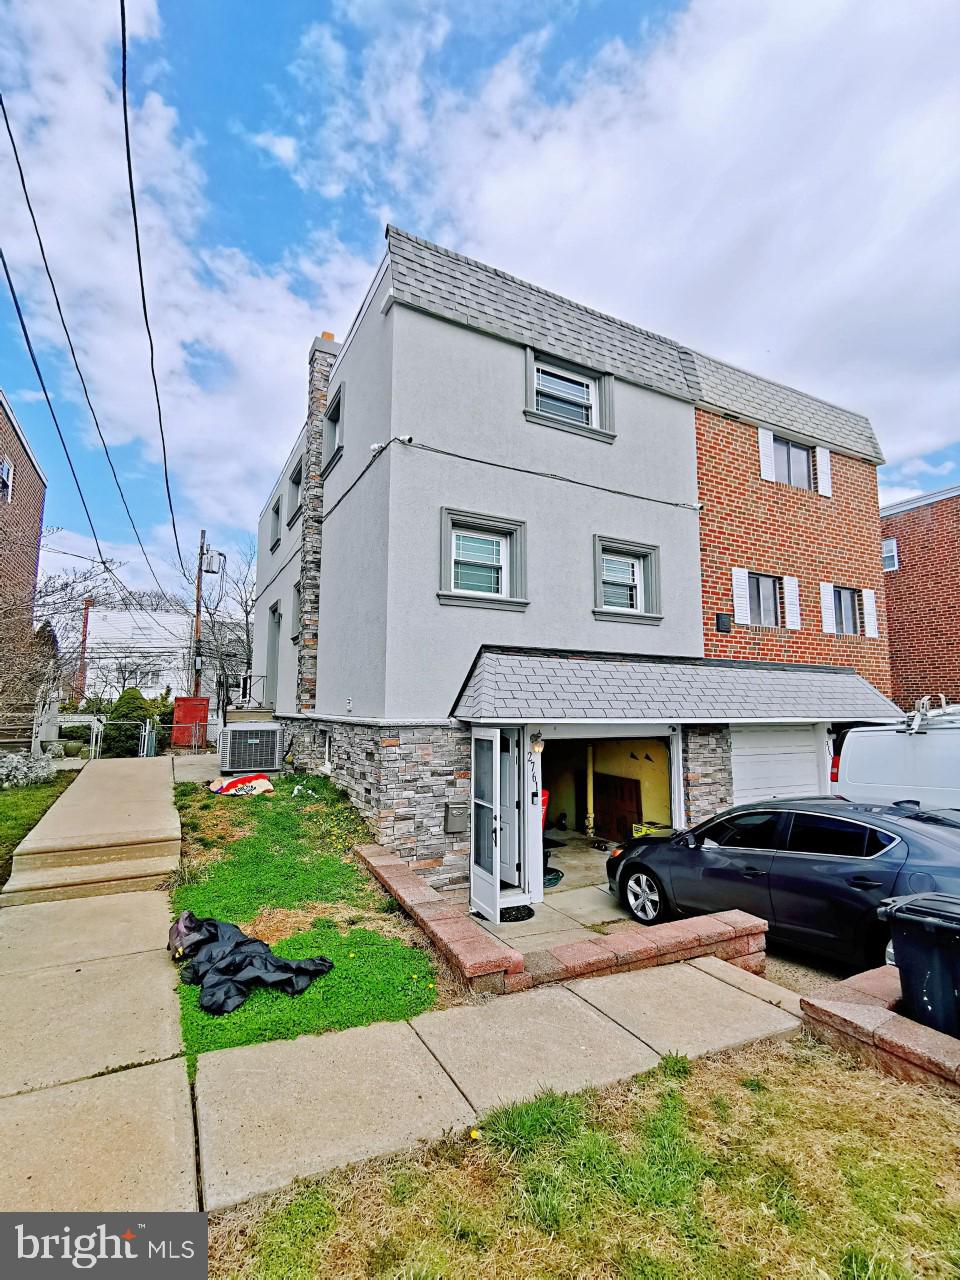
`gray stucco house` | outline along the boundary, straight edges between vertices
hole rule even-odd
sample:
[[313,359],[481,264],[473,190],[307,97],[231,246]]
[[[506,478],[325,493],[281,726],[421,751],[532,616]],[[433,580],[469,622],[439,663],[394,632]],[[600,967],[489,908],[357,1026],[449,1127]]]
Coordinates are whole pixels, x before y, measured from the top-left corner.
[[[324,334],[311,349],[307,419],[259,518],[254,664],[263,703],[288,725],[294,760],[328,772],[366,815],[382,841],[412,858],[438,888],[469,884],[473,908],[496,919],[501,905],[542,899],[545,849],[570,886],[602,880],[603,854],[594,846],[646,828],[683,825],[737,798],[729,749],[730,726],[766,732],[765,751],[787,759],[781,786],[826,787],[830,723],[891,716],[892,704],[852,670],[705,660],[695,410],[700,398],[694,352],[390,227],[386,254],[343,344]],[[790,726],[804,726],[804,751],[795,750]],[[750,394],[750,374],[728,382]]]

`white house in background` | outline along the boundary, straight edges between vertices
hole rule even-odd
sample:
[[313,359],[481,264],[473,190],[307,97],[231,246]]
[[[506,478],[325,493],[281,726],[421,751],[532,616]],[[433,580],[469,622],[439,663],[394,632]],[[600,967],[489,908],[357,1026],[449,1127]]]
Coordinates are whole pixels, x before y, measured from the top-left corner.
[[193,620],[191,615],[173,612],[149,612],[91,607],[87,611],[85,653],[82,662],[83,697],[102,695],[114,698],[126,688],[135,687],[148,699],[160,696],[169,687],[172,696],[189,695],[193,692],[192,641]]

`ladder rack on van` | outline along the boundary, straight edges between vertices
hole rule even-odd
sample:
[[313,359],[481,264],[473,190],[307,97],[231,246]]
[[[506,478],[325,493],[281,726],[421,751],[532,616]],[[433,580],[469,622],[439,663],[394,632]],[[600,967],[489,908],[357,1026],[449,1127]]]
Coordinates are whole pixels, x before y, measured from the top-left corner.
[[[926,696],[917,700],[914,711],[907,713],[904,729],[906,733],[913,734],[926,731],[928,723],[932,721],[941,722],[952,719],[960,721],[960,704],[948,704],[944,694]],[[939,706],[931,705],[935,698],[939,700]]]

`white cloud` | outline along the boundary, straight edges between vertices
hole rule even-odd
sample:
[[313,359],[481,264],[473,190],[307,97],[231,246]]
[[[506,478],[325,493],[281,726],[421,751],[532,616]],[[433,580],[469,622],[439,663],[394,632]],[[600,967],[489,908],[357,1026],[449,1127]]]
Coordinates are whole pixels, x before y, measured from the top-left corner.
[[911,458],[899,465],[898,470],[902,476],[918,476],[922,475],[937,476],[946,476],[956,468],[954,461],[947,459],[935,466],[923,458]]
[[296,170],[299,153],[299,146],[297,140],[289,135],[280,135],[265,131],[253,134],[247,136],[249,142],[256,147],[265,152],[284,167],[292,171]]
[[881,507],[901,502],[919,496],[923,491],[911,486],[880,483],[879,488],[879,502]]
[[[291,261],[266,267],[231,246],[204,248],[200,236],[209,198],[197,139],[185,136],[175,110],[152,88],[142,99],[133,91],[131,125],[147,286],[169,451],[174,476],[181,542],[188,565],[201,521],[210,529],[253,526],[269,483],[303,420],[306,407],[306,359],[313,336],[323,328],[342,333],[355,307],[356,269],[308,281]],[[122,120],[117,85],[119,32],[116,7],[91,1],[67,6],[34,5],[31,0],[0,0],[0,75],[51,265],[101,423],[110,444],[137,443],[150,464],[154,498],[159,494],[159,439],[138,290],[124,163]],[[7,146],[0,146],[0,183],[5,194],[3,243],[46,369],[54,374],[53,352],[63,353],[63,339],[42,270]],[[155,5],[147,0],[129,6],[130,42],[160,34]],[[64,362],[58,391],[81,401],[74,377]],[[107,488],[93,496],[96,511],[117,500]],[[83,410],[76,419],[94,440],[93,428]]]
[[[954,145],[960,98],[954,51],[960,44],[960,7],[936,0],[904,6],[897,0],[817,0],[794,6],[775,0],[693,0],[666,31],[632,30],[559,68],[549,60],[558,28],[537,26],[544,14],[526,8],[526,33],[466,86],[443,76],[443,59],[464,15],[462,4],[355,2],[339,4],[323,38],[336,44],[337,100],[329,103],[318,67],[313,97],[301,81],[296,107],[308,117],[301,161],[322,192],[364,200],[371,212],[390,200],[395,216],[416,230],[546,286],[870,414],[891,460],[931,451],[960,437],[960,311],[955,304],[960,288],[960,150]],[[344,71],[348,33],[362,45],[348,74]]]

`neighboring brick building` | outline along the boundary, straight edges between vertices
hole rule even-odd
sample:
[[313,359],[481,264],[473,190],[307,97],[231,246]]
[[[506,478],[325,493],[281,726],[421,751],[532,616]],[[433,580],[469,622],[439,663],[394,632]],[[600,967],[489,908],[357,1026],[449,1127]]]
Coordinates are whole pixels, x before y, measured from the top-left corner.
[[46,484],[46,479],[6,398],[0,390],[0,588],[6,601],[22,600],[30,612],[37,579]]
[[880,513],[894,700],[905,709],[912,709],[918,698],[943,693],[950,702],[960,703],[960,485],[885,507]]
[[[698,407],[696,414],[699,488],[701,503],[701,558],[706,657],[851,666],[887,695],[891,687],[884,604],[884,576],[880,562],[880,519],[877,492],[876,457],[854,456],[821,446],[800,447],[802,474],[809,487],[762,477],[758,427]],[[756,624],[756,598],[740,619],[734,597],[734,570],[774,579],[770,594],[775,614],[762,625]],[[822,593],[829,585],[851,591],[853,634],[839,634],[843,619],[824,617]],[[799,618],[787,606],[787,590],[798,607]],[[804,434],[815,439],[817,424],[811,421]]]

